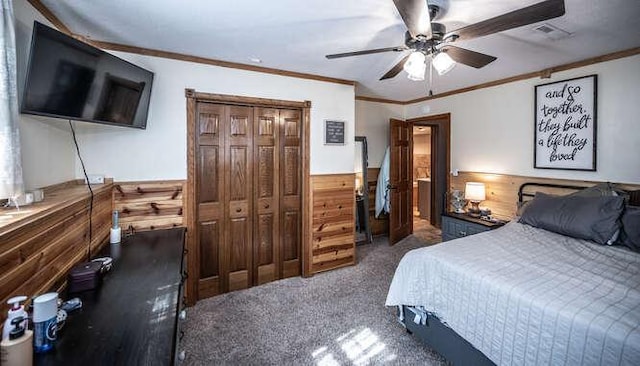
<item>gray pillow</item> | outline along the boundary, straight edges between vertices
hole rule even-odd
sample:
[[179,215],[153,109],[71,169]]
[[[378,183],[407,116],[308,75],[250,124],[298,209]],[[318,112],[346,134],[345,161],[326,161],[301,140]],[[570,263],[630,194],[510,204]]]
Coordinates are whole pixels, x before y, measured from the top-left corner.
[[636,252],[640,252],[640,207],[631,206],[627,206],[621,218],[622,226],[619,237],[618,244],[624,245]]
[[620,227],[619,219],[624,207],[624,201],[622,197],[616,196],[606,196],[588,197],[576,195],[562,196],[554,196],[538,192],[535,197],[527,206],[519,222],[569,236],[593,241],[600,244],[606,244]]
[[[622,196],[625,201],[628,201],[628,195],[625,191],[621,189],[616,185],[609,182],[604,182],[596,185],[576,192],[571,194],[571,196],[593,197],[606,196]],[[608,239],[606,244],[611,245],[615,244],[619,237],[620,232],[617,229],[612,236]]]
[[617,194],[614,188],[611,184],[607,182],[603,182],[591,187],[580,190],[574,193],[570,194],[570,196],[592,197],[607,196],[616,196]]

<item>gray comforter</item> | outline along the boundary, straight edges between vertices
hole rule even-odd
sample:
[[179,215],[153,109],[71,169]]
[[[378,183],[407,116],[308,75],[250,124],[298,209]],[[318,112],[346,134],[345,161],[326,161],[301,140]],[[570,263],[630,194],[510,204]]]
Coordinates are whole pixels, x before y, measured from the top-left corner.
[[423,306],[496,363],[502,365],[640,365],[640,254],[629,251],[624,248],[598,245],[588,241],[572,238],[513,222],[500,229],[475,235],[412,251],[406,254],[398,266],[387,296],[386,306],[408,305]]

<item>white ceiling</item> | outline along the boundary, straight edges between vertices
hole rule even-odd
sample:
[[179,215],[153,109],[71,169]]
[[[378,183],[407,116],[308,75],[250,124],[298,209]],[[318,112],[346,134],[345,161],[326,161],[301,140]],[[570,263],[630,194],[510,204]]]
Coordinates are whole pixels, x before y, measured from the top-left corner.
[[[393,52],[330,60],[323,56],[329,54],[402,45],[406,28],[391,0],[244,0],[226,1],[194,0],[186,1],[164,0],[41,0],[73,32],[98,40],[181,53],[252,65],[250,58],[261,58],[260,66],[314,74],[357,81],[356,95],[409,101],[427,95],[428,83],[408,80],[404,71],[392,80],[378,81],[380,77],[401,59],[403,54]],[[434,72],[433,89],[435,94],[640,46],[640,0],[565,0],[566,15],[545,22],[571,33],[569,38],[552,41],[533,29],[536,24],[472,40],[456,42],[457,46],[495,56],[499,59],[480,70],[459,64],[446,76],[438,76]],[[443,0],[449,10],[438,20],[446,25],[448,31],[536,3],[542,0]]]

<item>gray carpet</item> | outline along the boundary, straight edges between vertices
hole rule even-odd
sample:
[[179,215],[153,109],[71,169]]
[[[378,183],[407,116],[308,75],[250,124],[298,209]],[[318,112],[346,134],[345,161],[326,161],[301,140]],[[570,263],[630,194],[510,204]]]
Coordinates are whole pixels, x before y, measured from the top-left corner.
[[390,248],[387,238],[376,239],[374,243],[357,247],[357,265],[316,275],[310,278],[292,278],[203,300],[189,310],[183,342],[187,357],[184,363],[190,365],[367,365],[386,364],[439,365],[446,364],[439,355],[425,347],[405,331],[396,319],[395,310],[384,306],[387,291],[397,264],[403,255],[409,250],[430,244],[412,236]]

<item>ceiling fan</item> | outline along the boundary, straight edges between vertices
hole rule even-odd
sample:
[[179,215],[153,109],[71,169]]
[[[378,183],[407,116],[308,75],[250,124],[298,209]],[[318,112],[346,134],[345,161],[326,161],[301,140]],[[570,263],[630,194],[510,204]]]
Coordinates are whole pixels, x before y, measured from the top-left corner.
[[393,0],[408,30],[405,34],[405,44],[400,46],[326,55],[326,58],[331,59],[386,52],[396,52],[413,51],[404,57],[392,68],[379,79],[382,80],[392,78],[399,74],[403,69],[407,71],[409,79],[416,80],[424,80],[427,56],[431,58],[431,63],[439,74],[443,75],[452,69],[458,62],[476,68],[481,68],[496,60],[496,57],[458,47],[452,45],[455,41],[476,38],[561,16],[565,14],[564,0],[548,0],[485,20],[450,32],[446,32],[446,27],[441,23],[435,22],[441,10],[441,5],[428,4],[427,0]]

